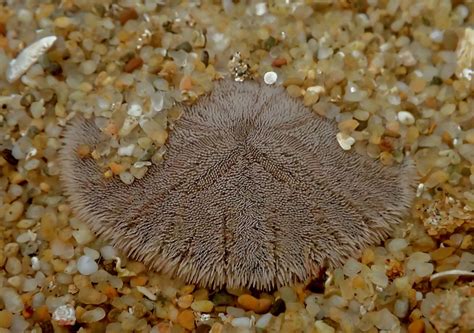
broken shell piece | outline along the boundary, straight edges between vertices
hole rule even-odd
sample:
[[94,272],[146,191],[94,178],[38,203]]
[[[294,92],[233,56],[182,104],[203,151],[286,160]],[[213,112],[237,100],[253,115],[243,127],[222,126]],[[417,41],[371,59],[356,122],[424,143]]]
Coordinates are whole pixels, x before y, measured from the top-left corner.
[[70,305],[62,305],[55,309],[55,310],[52,315],[52,319],[57,322],[60,326],[67,326],[74,325],[76,321],[75,308]]
[[471,80],[473,76],[474,72],[473,68],[474,64],[474,29],[470,28],[466,28],[464,32],[464,36],[460,41],[457,48],[456,52],[457,56],[457,62],[456,75],[461,78],[463,77],[469,80]]
[[118,276],[121,277],[129,277],[138,275],[136,273],[129,270],[121,267],[121,259],[118,257],[113,258],[116,260],[115,270],[118,272]]
[[11,60],[6,72],[6,78],[9,83],[14,82],[24,74],[44,53],[52,47],[57,38],[56,36],[49,36],[40,39],[27,47],[21,51],[19,55],[15,59]]
[[441,272],[434,274],[430,277],[430,281],[431,281],[447,277],[457,277],[461,276],[470,277],[474,277],[474,272],[472,272],[464,270],[454,269],[455,270],[450,270]]
[[349,135],[341,132],[340,132],[338,133],[337,133],[336,137],[339,144],[344,150],[350,150],[352,146],[355,142],[355,139]]

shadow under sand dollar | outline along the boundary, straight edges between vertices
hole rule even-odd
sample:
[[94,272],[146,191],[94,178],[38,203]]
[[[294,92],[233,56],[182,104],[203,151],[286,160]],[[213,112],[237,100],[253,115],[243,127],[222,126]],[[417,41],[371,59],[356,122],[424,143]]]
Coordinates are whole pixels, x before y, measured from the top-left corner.
[[318,275],[323,267],[337,268],[349,257],[357,255],[366,247],[380,242],[407,213],[414,197],[415,169],[409,157],[401,165],[384,166],[378,161],[341,148],[336,138],[337,128],[335,123],[311,112],[300,100],[290,97],[284,89],[250,81],[240,82],[222,80],[216,82],[214,90],[195,104],[184,108],[183,116],[177,120],[166,145],[167,151],[162,163],[152,165],[144,177],[126,185],[117,177],[106,179],[96,161],[88,154],[80,154],[79,148],[86,144],[92,149],[105,137],[93,121],[80,118],[75,119],[65,132],[65,145],[61,153],[63,183],[73,209],[97,233],[105,237],[131,257],[154,269],[209,288],[238,287],[269,289],[297,282],[303,282]]

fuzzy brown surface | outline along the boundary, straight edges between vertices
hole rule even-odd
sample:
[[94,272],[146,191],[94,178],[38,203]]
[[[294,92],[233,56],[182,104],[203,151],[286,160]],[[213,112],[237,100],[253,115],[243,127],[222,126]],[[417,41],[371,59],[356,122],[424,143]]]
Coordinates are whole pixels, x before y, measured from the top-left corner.
[[267,289],[307,280],[317,274],[322,266],[338,267],[347,257],[358,255],[361,250],[384,239],[407,212],[413,198],[414,168],[409,159],[401,165],[390,167],[382,166],[380,162],[340,148],[336,140],[337,127],[333,122],[314,114],[297,99],[290,98],[283,89],[254,82],[216,81],[214,92],[187,108],[170,135],[164,162],[153,166],[144,177],[130,185],[123,184],[118,177],[107,180],[93,158],[80,158],[76,150],[80,144],[96,145],[103,135],[91,120],[76,119],[65,133],[65,145],[61,154],[63,183],[73,209],[95,231],[131,257],[144,262],[151,268],[210,288],[233,287],[248,287]]

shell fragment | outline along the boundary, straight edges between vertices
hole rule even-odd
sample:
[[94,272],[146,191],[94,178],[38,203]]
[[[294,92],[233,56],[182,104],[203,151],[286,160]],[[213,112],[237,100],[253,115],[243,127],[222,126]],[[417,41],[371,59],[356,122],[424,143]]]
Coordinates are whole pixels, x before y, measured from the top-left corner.
[[11,83],[15,81],[23,75],[44,53],[51,48],[54,43],[57,39],[57,36],[49,36],[40,39],[27,47],[21,51],[19,55],[15,59],[11,60],[7,69],[6,73],[6,77],[7,81]]

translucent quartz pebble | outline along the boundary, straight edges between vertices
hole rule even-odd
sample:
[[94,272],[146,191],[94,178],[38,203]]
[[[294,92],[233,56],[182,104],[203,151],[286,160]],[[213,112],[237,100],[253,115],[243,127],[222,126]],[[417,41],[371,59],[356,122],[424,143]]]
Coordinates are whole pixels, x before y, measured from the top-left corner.
[[98,270],[98,266],[97,264],[91,257],[87,256],[82,256],[78,259],[77,264],[77,268],[79,272],[83,275],[90,275],[94,273]]

